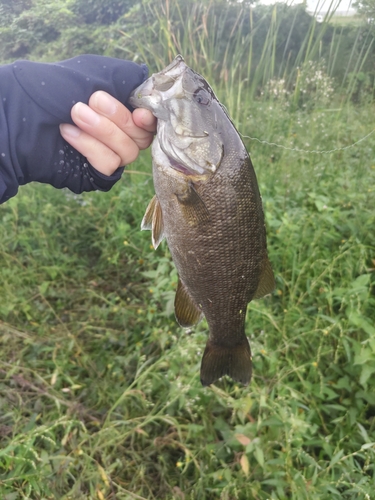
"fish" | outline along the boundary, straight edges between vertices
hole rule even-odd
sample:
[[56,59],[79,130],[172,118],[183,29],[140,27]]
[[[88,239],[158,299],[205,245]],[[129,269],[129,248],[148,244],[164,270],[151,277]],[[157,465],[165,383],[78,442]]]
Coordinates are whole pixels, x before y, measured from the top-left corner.
[[187,65],[179,54],[167,67],[153,75],[133,91],[128,103],[135,108],[140,107],[150,110],[157,119],[157,130],[152,146],[154,195],[147,208],[141,224],[141,230],[152,230],[152,243],[155,250],[165,237],[179,276],[174,304],[176,320],[182,328],[191,328],[205,316],[208,326],[208,338],[201,362],[200,377],[203,386],[209,386],[225,375],[246,386],[252,377],[252,357],[250,345],[245,332],[245,317],[248,303],[272,292],[275,286],[274,276],[267,252],[266,233],[262,202],[254,169],[248,153],[239,134],[225,109],[206,80]]

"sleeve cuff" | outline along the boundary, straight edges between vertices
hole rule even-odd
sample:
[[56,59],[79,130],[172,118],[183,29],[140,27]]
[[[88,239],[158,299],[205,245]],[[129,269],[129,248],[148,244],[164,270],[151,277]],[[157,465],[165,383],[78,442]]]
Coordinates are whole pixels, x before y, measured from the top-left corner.
[[106,192],[110,190],[116,182],[118,182],[120,179],[124,170],[124,167],[119,167],[111,176],[107,176],[98,171],[90,164],[88,164],[88,172],[89,172],[92,189],[98,190]]

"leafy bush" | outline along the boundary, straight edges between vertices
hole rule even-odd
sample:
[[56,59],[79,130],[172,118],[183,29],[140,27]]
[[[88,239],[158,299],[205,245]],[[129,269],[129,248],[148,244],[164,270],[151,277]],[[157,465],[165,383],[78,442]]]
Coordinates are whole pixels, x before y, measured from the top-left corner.
[[78,15],[81,21],[87,24],[94,24],[108,25],[116,21],[121,16],[127,12],[133,5],[137,3],[136,0],[73,0],[71,7],[72,11]]

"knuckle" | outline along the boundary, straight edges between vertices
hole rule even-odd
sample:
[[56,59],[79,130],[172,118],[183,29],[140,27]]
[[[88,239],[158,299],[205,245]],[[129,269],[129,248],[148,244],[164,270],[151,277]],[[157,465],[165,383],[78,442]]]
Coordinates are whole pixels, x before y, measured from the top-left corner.
[[106,163],[110,169],[114,171],[115,170],[121,166],[122,166],[122,160],[120,156],[114,152],[112,151],[111,150],[107,157],[106,162]]
[[137,143],[138,148],[141,150],[147,149],[151,144],[153,140],[154,136],[153,134],[148,134],[145,136],[140,138],[136,141]]
[[128,147],[122,159],[124,165],[134,162],[137,158],[139,153],[139,149],[137,145],[133,143],[128,146]]
[[98,171],[105,175],[110,176],[116,171],[118,167],[122,166],[120,156],[112,151],[106,151],[105,154],[102,150],[99,155],[92,152],[91,151],[91,155],[88,155],[87,158],[91,165]]
[[113,122],[109,121],[103,129],[103,131],[105,135],[105,137],[110,138],[114,137],[118,133],[118,129],[116,125]]
[[134,124],[131,112],[126,108],[124,108],[121,118],[120,127],[123,130],[125,130],[129,128],[134,126]]

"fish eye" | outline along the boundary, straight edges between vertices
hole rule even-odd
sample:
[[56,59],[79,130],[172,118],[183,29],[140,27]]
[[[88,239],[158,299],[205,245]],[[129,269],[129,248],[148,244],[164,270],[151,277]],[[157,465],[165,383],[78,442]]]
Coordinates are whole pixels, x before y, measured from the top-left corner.
[[193,96],[197,103],[203,105],[205,105],[209,104],[210,100],[209,97],[206,92],[201,89],[198,89],[198,90],[194,92]]

